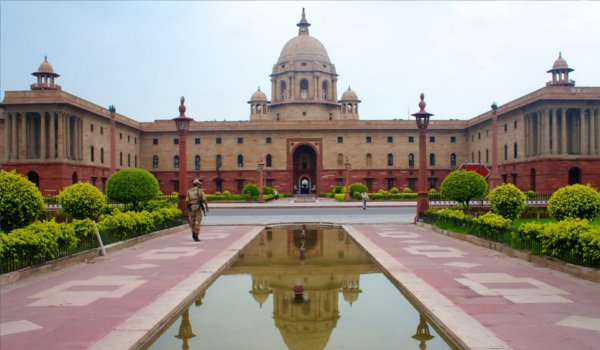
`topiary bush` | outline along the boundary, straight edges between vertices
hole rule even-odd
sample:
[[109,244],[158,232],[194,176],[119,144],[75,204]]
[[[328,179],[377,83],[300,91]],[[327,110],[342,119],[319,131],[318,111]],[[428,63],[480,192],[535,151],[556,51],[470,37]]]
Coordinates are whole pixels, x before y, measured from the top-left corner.
[[263,189],[263,195],[274,195],[274,190],[273,188],[268,186],[264,186]]
[[75,219],[83,219],[87,218],[96,219],[103,211],[107,204],[106,198],[100,190],[91,184],[87,183],[79,182],[63,189],[58,196],[59,202],[65,214],[69,217]]
[[258,198],[259,194],[259,189],[256,185],[252,184],[248,184],[243,187],[242,192],[243,196],[247,198],[249,195],[251,199],[253,199]]
[[487,197],[492,207],[492,211],[502,216],[507,219],[512,220],[519,218],[526,206],[525,203],[526,197],[524,193],[512,184],[508,183],[495,188],[489,193]]
[[400,193],[398,189],[399,188],[393,187],[389,190],[390,195],[391,194],[398,194]]
[[149,172],[143,169],[122,169],[109,177],[107,184],[106,193],[109,200],[124,203],[132,203],[135,210],[139,209],[139,203],[154,199],[160,194],[159,184],[156,178]]
[[351,184],[349,188],[349,192],[351,197],[355,194],[353,193],[358,193],[367,192],[368,190],[367,186],[357,182],[352,184]]
[[570,218],[567,218],[557,223],[546,225],[539,236],[542,242],[542,253],[545,254],[556,257],[560,257],[562,254],[570,252],[577,255],[580,254],[581,249],[579,242],[580,236],[584,233],[590,231],[591,227],[588,221],[584,219],[583,220]]
[[40,191],[35,185],[22,175],[13,170],[9,172],[0,169],[0,230],[7,233],[14,229],[24,227],[35,221],[43,216],[45,208],[43,197]]
[[473,199],[485,196],[488,188],[486,180],[479,174],[473,171],[459,170],[454,170],[443,181],[441,187],[441,197],[454,200],[468,208],[469,201]]
[[485,214],[475,218],[474,221],[482,228],[484,232],[491,235],[500,234],[506,232],[510,229],[511,225],[511,221],[491,212],[484,213]]
[[404,187],[406,188],[403,188],[402,192],[405,193],[414,193],[412,189],[408,187]]
[[586,186],[579,184],[566,186],[559,189],[553,194],[548,202],[547,208],[550,215],[560,221],[568,218],[585,219],[592,220],[600,215],[600,193],[589,185]]

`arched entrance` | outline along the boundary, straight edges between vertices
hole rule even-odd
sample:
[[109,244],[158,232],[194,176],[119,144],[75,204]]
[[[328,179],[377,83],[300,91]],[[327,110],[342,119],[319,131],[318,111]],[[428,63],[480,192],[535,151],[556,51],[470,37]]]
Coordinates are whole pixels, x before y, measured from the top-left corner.
[[300,145],[293,153],[293,194],[307,194],[316,193],[317,183],[317,156],[315,151],[310,145]]
[[581,183],[581,172],[579,168],[578,167],[574,167],[569,169],[568,180],[568,184],[570,185],[577,184]]
[[73,172],[72,177],[72,184],[76,184],[78,181],[78,174],[75,172]]
[[39,188],[39,175],[34,171],[29,171],[27,175],[28,180],[33,183]]

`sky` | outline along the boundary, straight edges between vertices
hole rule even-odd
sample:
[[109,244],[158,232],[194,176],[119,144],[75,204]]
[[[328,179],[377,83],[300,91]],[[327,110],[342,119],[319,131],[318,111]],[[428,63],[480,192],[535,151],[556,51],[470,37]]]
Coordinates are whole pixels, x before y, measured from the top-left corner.
[[574,71],[570,76],[578,86],[600,86],[600,2],[502,2],[338,1],[236,2],[182,1],[65,1],[0,1],[0,92],[26,90],[36,79],[32,76],[46,56],[60,77],[56,81],[65,91],[104,107],[115,105],[118,113],[138,121],[177,118],[180,96],[186,96],[187,116],[199,121],[247,121],[251,110],[247,102],[258,86],[271,98],[270,75],[285,43],[297,35],[302,8],[306,9],[310,34],[323,43],[338,74],[338,100],[349,85],[362,101],[359,110],[361,120],[381,120],[402,119],[417,111],[420,92],[425,94],[426,110],[441,119],[470,119],[488,111],[492,102],[502,105],[544,86],[551,77],[547,72],[560,53]]

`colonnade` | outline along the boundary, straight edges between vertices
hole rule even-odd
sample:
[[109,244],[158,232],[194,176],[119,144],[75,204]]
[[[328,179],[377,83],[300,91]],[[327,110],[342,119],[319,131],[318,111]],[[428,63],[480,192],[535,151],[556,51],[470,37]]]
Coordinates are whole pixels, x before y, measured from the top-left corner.
[[39,159],[44,160],[64,159],[77,160],[83,160],[83,119],[67,112],[55,111],[37,111],[35,112],[9,112],[5,114],[5,158],[10,161]]
[[[288,76],[287,82],[283,77],[272,79],[272,101],[293,100],[297,100],[301,99],[300,81],[304,80],[309,81],[309,77],[299,76],[298,80],[296,75]],[[326,77],[322,80],[320,76],[314,75],[312,84],[308,83],[308,94],[307,98],[313,100],[333,100],[334,102],[337,97],[337,79],[332,79],[330,80]],[[326,82],[326,89],[324,90],[323,82]]]
[[525,140],[525,157],[531,157],[553,155],[600,155],[600,107],[551,107],[526,113],[524,118]]

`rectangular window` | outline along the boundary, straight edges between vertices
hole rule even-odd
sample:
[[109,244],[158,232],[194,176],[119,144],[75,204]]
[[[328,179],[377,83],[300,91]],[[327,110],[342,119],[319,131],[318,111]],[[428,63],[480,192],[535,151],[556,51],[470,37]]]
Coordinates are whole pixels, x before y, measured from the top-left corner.
[[103,127],[101,127],[100,130],[100,134],[103,135]]
[[481,139],[481,134],[479,131],[478,135],[478,139]]
[[451,136],[450,138],[450,142],[452,143],[456,143],[456,137],[455,136]]
[[128,134],[127,139],[128,144],[130,141],[130,137]]
[[243,138],[242,137],[238,137],[237,139],[237,143],[239,144],[243,144]]
[[271,187],[273,187],[273,180],[271,179],[266,179],[266,186]]
[[394,187],[394,179],[391,178],[387,179],[387,187],[388,191],[390,190],[392,190],[390,189]]
[[134,144],[137,144],[137,137],[135,137],[134,140]]
[[94,124],[90,124],[90,132],[94,132]]
[[240,179],[238,179],[237,181],[236,179],[237,185],[237,190],[240,194],[242,192],[244,185],[244,180]]
[[268,144],[272,143],[272,138],[270,137],[266,137],[266,143]]
[[387,143],[393,143],[393,137],[392,136],[388,136],[387,139]]
[[221,144],[222,142],[222,138],[221,137],[217,137],[216,140],[216,144]]
[[174,138],[173,140],[173,144],[176,145],[180,144],[179,143],[179,139],[178,138]]
[[433,178],[431,179],[430,180],[430,189],[435,189],[436,187],[436,180],[437,179]]
[[414,136],[409,136],[408,139],[409,144],[410,143],[414,143]]
[[408,181],[408,186],[413,192],[416,189],[415,184],[415,178],[409,178]]
[[157,138],[153,138],[152,144],[154,145],[158,145],[158,143],[159,143]]
[[119,137],[121,141],[123,137],[122,133],[119,133]]
[[201,143],[201,139],[199,138],[195,138],[194,142],[196,143],[194,144],[198,144],[197,145]]
[[430,136],[429,141],[431,143],[435,143],[435,136]]
[[517,129],[518,123],[518,122],[516,119],[514,122],[514,129]]
[[504,124],[504,130],[506,133],[507,129],[507,124]]
[[372,140],[371,136],[367,136],[366,139],[366,143],[371,143],[372,141]]
[[342,136],[338,136],[337,139],[337,143],[343,143],[343,137]]

